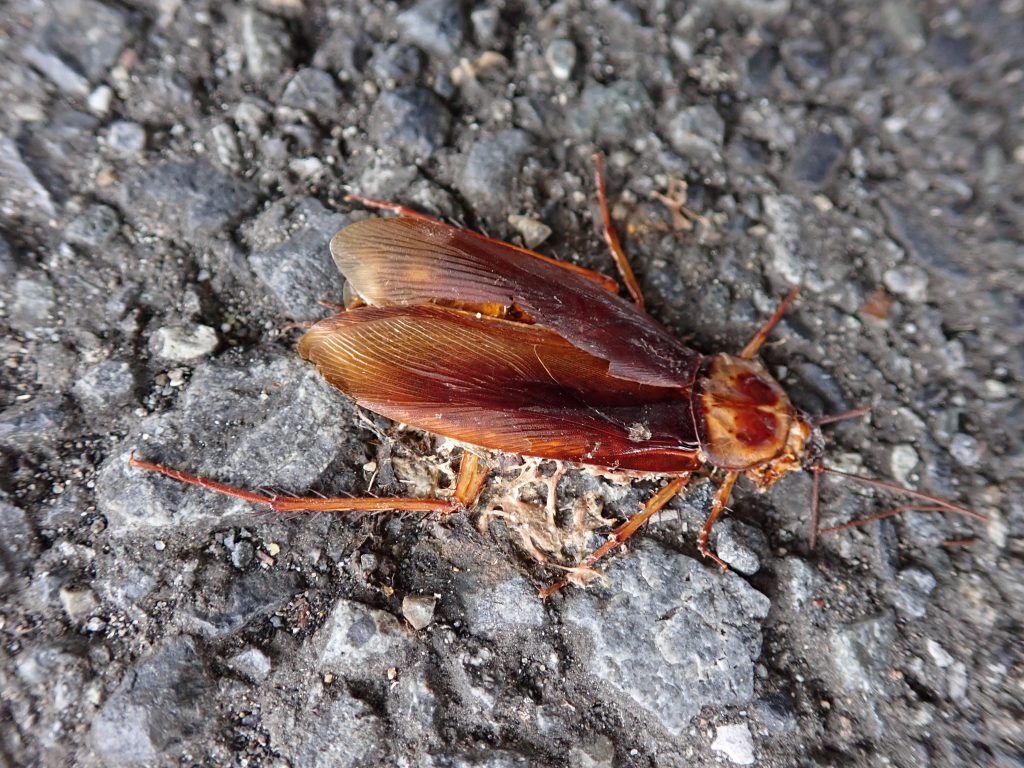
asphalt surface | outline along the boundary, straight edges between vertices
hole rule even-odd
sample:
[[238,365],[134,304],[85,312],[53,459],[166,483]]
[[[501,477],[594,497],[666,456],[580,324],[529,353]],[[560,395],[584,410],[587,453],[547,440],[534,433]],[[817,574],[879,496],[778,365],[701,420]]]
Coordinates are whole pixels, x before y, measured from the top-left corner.
[[[519,2],[473,6],[439,0],[400,5],[263,0],[247,4],[11,0],[0,7],[0,630],[0,759],[5,765],[470,766],[1022,766],[1024,480],[1024,244],[1024,6],[1020,1],[820,3],[798,0],[728,0],[689,3]],[[605,578],[541,602],[535,595],[655,492],[656,480],[621,484],[576,470],[503,459],[478,507],[452,516],[277,514],[127,467],[131,453],[243,486],[290,494],[437,494],[449,486],[458,449],[354,407],[294,353],[301,324],[329,314],[318,300],[341,301],[344,288],[326,247],[338,228],[375,213],[343,201],[348,192],[387,198],[590,268],[615,273],[600,234],[591,155],[606,155],[613,214],[654,317],[702,352],[739,350],[793,284],[803,291],[763,351],[763,360],[801,408],[816,416],[870,403],[870,417],[829,427],[828,463],[952,499],[988,516],[985,522],[919,511],[808,541],[811,479],[793,473],[763,496],[742,481],[711,543],[733,567],[727,575],[698,557],[695,540],[716,478],[701,477],[603,568]],[[821,496],[825,524],[836,525],[900,503],[879,491],[830,479]]]

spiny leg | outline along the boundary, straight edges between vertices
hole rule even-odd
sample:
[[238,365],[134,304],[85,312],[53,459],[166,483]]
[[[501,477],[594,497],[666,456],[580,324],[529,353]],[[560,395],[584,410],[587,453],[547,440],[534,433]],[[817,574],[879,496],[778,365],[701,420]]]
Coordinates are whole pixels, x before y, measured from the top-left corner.
[[708,541],[711,530],[718,517],[725,509],[735,483],[739,476],[739,472],[728,472],[722,483],[717,490],[713,499],[711,511],[698,537],[698,550],[705,557],[709,557],[719,565],[724,571],[728,571],[728,565],[708,548]]
[[469,229],[449,224],[439,219],[420,212],[401,204],[355,194],[348,194],[344,199],[349,202],[356,202],[371,208],[389,211],[401,216],[433,222],[442,226],[457,229],[469,236],[514,250],[532,258],[536,258],[580,275],[613,293],[617,293],[620,287],[614,279],[595,271],[574,264],[549,257],[519,246],[492,238]]
[[619,270],[628,292],[640,310],[645,308],[645,301],[634,273],[612,222],[606,192],[603,159],[600,153],[594,154],[597,195],[603,223],[603,232],[604,238],[612,253],[613,258]]
[[351,308],[345,303],[340,304],[324,299],[319,299],[315,302],[321,306],[337,313],[342,313]]
[[197,486],[217,493],[255,503],[268,505],[275,512],[315,511],[326,512],[364,512],[397,511],[436,513],[449,513],[462,508],[460,500],[421,499],[401,497],[361,498],[337,497],[293,497],[263,494],[218,482],[209,478],[180,471],[161,464],[136,459],[133,452],[129,460],[130,467],[159,473],[179,482]]
[[739,357],[745,359],[752,359],[758,352],[766,340],[769,333],[782,318],[788,306],[796,297],[799,292],[799,287],[793,287],[780,304],[771,317],[754,336],[739,354]]
[[[647,501],[641,512],[628,519],[614,530],[610,539],[584,559],[578,567],[589,568],[611,551],[619,547],[656,513],[684,488],[690,478],[688,473],[673,480]],[[540,599],[545,599],[569,584],[569,579],[562,579],[539,591]]]
[[355,202],[370,208],[389,211],[400,216],[419,219],[436,223],[446,226],[450,226],[438,218],[430,216],[407,206],[397,203],[381,199],[364,196],[354,193],[350,193],[345,196],[344,200],[347,202]]

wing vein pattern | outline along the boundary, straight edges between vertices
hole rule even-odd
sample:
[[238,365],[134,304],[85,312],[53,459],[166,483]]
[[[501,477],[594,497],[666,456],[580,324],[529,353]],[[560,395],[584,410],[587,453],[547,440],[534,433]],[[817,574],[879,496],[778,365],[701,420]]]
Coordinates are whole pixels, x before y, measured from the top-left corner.
[[424,304],[411,306],[364,307],[320,321],[300,340],[299,354],[316,365],[328,381],[374,412],[404,423],[474,445],[514,453],[631,470],[670,473],[692,470],[696,445],[688,387],[644,383],[610,374],[608,361],[576,346],[549,328],[486,317],[443,306]]
[[336,264],[355,290],[371,307],[412,306],[436,302],[459,302],[520,307],[538,325],[550,329],[580,349],[608,362],[608,375],[650,385],[690,388],[703,356],[683,344],[648,315],[586,277],[523,251],[441,223],[405,217],[367,219],[346,227],[333,238],[330,248]]

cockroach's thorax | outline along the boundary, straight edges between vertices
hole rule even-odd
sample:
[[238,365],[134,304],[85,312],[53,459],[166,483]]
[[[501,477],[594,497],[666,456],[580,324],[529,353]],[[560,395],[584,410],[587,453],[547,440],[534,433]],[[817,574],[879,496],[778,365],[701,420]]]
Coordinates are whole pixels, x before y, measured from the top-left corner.
[[697,439],[708,462],[719,468],[736,471],[758,471],[765,465],[792,455],[799,456],[810,427],[800,421],[784,390],[758,361],[719,353],[706,359],[698,371],[692,391],[691,406]]

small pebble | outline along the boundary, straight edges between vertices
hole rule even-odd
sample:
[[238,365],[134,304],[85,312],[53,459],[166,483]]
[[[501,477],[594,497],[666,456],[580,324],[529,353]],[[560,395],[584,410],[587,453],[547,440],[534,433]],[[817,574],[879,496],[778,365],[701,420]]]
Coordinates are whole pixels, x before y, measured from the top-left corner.
[[414,596],[403,597],[402,612],[404,617],[414,629],[418,631],[429,625],[432,621],[436,603],[436,598],[430,595]]
[[194,359],[210,354],[216,349],[218,342],[216,331],[211,327],[204,325],[192,326],[169,326],[158,329],[153,336],[153,346],[156,354],[164,359],[181,361]]
[[257,648],[250,647],[227,660],[227,666],[250,681],[256,683],[263,682],[270,674],[272,667],[270,659]]
[[395,20],[395,26],[402,38],[437,56],[446,57],[453,55],[462,43],[464,28],[461,4],[452,0],[419,0],[415,4],[398,14]]
[[77,623],[84,620],[98,608],[99,602],[94,592],[88,589],[77,590],[66,587],[62,587],[59,592],[59,599],[66,614],[71,621]]
[[393,148],[409,158],[426,158],[443,145],[451,124],[451,115],[444,103],[431,92],[421,88],[403,88],[386,92],[376,100],[370,113],[368,126],[371,139],[379,146]]
[[324,164],[318,158],[312,157],[306,158],[298,158],[289,162],[289,170],[298,178],[302,180],[313,180],[321,176],[324,171]]
[[725,123],[714,107],[708,104],[701,104],[683,109],[670,121],[668,128],[668,139],[674,150],[685,158],[692,159],[714,157],[723,144],[725,132]]
[[132,401],[135,381],[131,366],[126,361],[108,360],[99,363],[83,371],[76,380],[73,386],[73,391],[80,405],[87,410],[96,413],[108,413],[112,410],[121,408]]
[[65,237],[69,243],[91,249],[97,249],[106,245],[117,232],[120,225],[120,220],[116,211],[108,206],[101,204],[95,204],[85,210],[69,223],[65,231]]
[[716,736],[711,746],[716,751],[723,753],[730,762],[736,765],[752,765],[754,761],[753,743],[749,728],[746,724],[720,725],[716,731]]
[[740,573],[747,575],[752,575],[760,569],[760,560],[756,552],[748,544],[748,536],[752,535],[755,529],[739,524],[733,520],[724,520],[717,529],[716,549],[718,554],[727,564]]
[[498,8],[493,6],[483,6],[473,10],[470,15],[471,22],[476,42],[481,46],[488,47],[494,41],[500,19],[500,14]]
[[545,50],[544,57],[553,75],[557,80],[566,81],[570,78],[576,62],[577,53],[575,45],[571,41],[564,39],[558,39],[551,42]]
[[928,276],[924,270],[914,265],[906,265],[887,270],[883,276],[883,283],[890,292],[912,303],[922,303],[927,299]]
[[933,639],[929,639],[926,644],[927,649],[930,655],[937,666],[941,668],[947,668],[954,662],[954,658],[945,650],[943,646]]
[[255,553],[255,548],[251,541],[245,540],[237,541],[231,549],[230,554],[231,562],[234,567],[240,570],[244,569],[251,563]]
[[101,85],[90,93],[87,99],[87,104],[91,112],[101,117],[105,116],[109,113],[113,97],[113,91],[108,85]]
[[965,467],[975,467],[980,463],[981,455],[981,447],[978,441],[971,436],[964,433],[958,433],[953,436],[949,449],[949,452],[958,463]]
[[146,141],[146,133],[144,128],[137,123],[128,121],[115,121],[108,129],[106,137],[106,144],[121,155],[135,155],[144,149]]
[[549,238],[552,233],[552,229],[541,221],[530,217],[513,214],[508,217],[508,221],[520,234],[523,238],[524,245],[530,249],[534,249]]
[[237,169],[241,166],[242,154],[233,128],[226,123],[219,123],[210,130],[210,140],[213,145],[214,155],[220,164],[227,168]]
[[331,75],[316,68],[305,68],[298,71],[287,84],[280,99],[281,105],[304,111],[326,122],[336,119],[341,104],[342,96]]
[[901,613],[915,619],[923,617],[926,613],[930,602],[929,598],[936,586],[936,580],[933,574],[923,569],[917,568],[908,568],[899,572],[896,579],[896,592],[894,601],[897,608]]
[[56,302],[53,288],[44,274],[39,273],[17,278],[14,282],[14,300],[8,313],[17,328],[32,329],[48,325],[53,319],[53,312]]
[[994,379],[988,379],[984,382],[986,398],[992,400],[1005,400],[1009,395],[1009,390],[1005,382]]
[[951,699],[958,702],[966,700],[966,695],[969,681],[967,668],[963,661],[956,661],[951,666],[949,670],[949,694]]
[[910,444],[900,444],[893,447],[890,459],[890,470],[893,477],[899,483],[906,484],[911,473],[920,462],[920,458],[916,450]]

